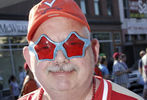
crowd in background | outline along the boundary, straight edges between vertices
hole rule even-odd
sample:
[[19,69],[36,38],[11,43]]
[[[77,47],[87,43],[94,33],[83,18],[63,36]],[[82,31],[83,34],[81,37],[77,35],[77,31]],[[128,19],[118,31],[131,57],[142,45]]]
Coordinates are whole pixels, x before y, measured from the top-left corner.
[[[10,89],[11,97],[12,100],[16,100],[20,97],[35,90],[39,87],[37,83],[34,78],[34,77],[27,64],[28,63],[24,63],[24,68],[23,70],[23,67],[20,66],[19,69],[19,80],[17,81],[16,77],[13,75],[11,75],[8,81]],[[24,70],[25,69],[25,72]]]
[[[129,79],[129,73],[131,73],[134,69],[134,67],[128,67],[126,62],[127,60],[127,55],[123,53],[119,52],[115,52],[113,55],[113,61],[111,62],[108,61],[106,55],[103,53],[102,52],[99,56],[99,60],[96,66],[95,71],[95,75],[97,75],[109,80],[110,80],[126,88],[131,89],[131,87]],[[146,95],[147,97],[147,88],[146,84],[147,84],[146,80],[147,75],[146,75],[142,72],[147,70],[144,67],[142,59],[144,55],[145,57],[146,52],[143,50],[142,49],[139,53],[140,59],[138,61],[138,71],[140,72],[140,76],[139,83],[142,85],[144,85],[143,95],[141,95],[145,98],[147,98]],[[147,60],[144,62],[147,63]],[[146,71],[145,73],[147,74]],[[145,65],[147,65],[146,63]]]

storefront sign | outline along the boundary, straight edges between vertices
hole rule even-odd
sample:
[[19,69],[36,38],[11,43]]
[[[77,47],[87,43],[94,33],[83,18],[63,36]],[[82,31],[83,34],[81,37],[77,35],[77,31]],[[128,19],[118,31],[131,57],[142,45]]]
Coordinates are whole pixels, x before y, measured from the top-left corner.
[[8,36],[22,35],[26,35],[27,33],[28,22],[26,21],[20,21],[14,20],[16,21],[10,20],[0,20],[0,36],[6,36],[10,35]]
[[130,19],[128,20],[127,21],[127,26],[128,34],[147,34],[147,19],[140,19],[139,21],[135,19]]
[[143,18],[147,17],[147,4],[146,0],[129,0],[129,5],[130,13],[130,17],[137,18]]

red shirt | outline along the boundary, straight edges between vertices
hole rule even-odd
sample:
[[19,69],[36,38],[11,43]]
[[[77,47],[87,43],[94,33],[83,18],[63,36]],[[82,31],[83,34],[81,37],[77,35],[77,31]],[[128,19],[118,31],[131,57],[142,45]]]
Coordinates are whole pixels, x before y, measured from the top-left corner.
[[[100,80],[100,84],[98,89],[96,91],[95,96],[95,100],[137,100],[137,98],[133,97],[135,95],[130,96],[120,93],[116,91],[112,90],[112,85],[110,81],[105,80],[100,77],[95,76],[97,77],[95,78]],[[44,91],[42,88],[39,88],[39,89],[27,95],[26,95],[19,99],[20,100],[42,100],[42,98]]]
[[101,70],[99,69],[97,65],[95,67],[95,75],[102,77],[103,77]]
[[38,89],[38,87],[35,80],[31,79],[25,84],[25,85],[23,89],[23,95],[27,94],[37,89]]

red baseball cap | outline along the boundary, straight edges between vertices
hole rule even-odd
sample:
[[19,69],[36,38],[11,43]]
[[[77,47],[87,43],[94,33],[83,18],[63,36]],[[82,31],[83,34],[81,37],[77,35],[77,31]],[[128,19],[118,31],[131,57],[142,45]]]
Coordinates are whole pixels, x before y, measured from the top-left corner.
[[91,32],[90,27],[86,19],[85,15],[84,15],[79,7],[74,0],[42,0],[41,2],[34,6],[31,10],[29,14],[29,18],[28,31],[27,38],[29,42],[33,37],[36,30],[39,26],[41,24],[48,19],[54,17],[62,16],[63,17],[68,17],[78,21],[86,26]]
[[120,56],[120,53],[116,52],[113,54],[113,58],[116,58]]

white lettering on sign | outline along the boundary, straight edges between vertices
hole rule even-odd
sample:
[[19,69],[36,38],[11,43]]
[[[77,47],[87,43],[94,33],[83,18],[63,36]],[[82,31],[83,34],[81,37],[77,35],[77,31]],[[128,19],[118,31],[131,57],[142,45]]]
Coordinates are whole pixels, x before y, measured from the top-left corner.
[[147,13],[147,3],[143,3],[143,1],[142,0],[138,0],[138,4],[139,8],[138,10],[140,14]]
[[143,0],[130,0],[129,3],[130,11],[133,12],[139,13],[142,14],[146,14],[147,12],[147,2],[143,2]]
[[126,20],[127,22],[127,26],[128,34],[147,34],[147,22],[146,24],[147,20],[145,19],[143,19],[138,22],[138,20],[134,19],[129,19],[131,20]]
[[132,1],[130,3],[129,1],[130,10],[134,10],[137,11],[138,9],[138,2]]
[[3,35],[26,35],[27,33],[28,22],[26,21],[14,21],[0,20],[0,33],[1,37]]

